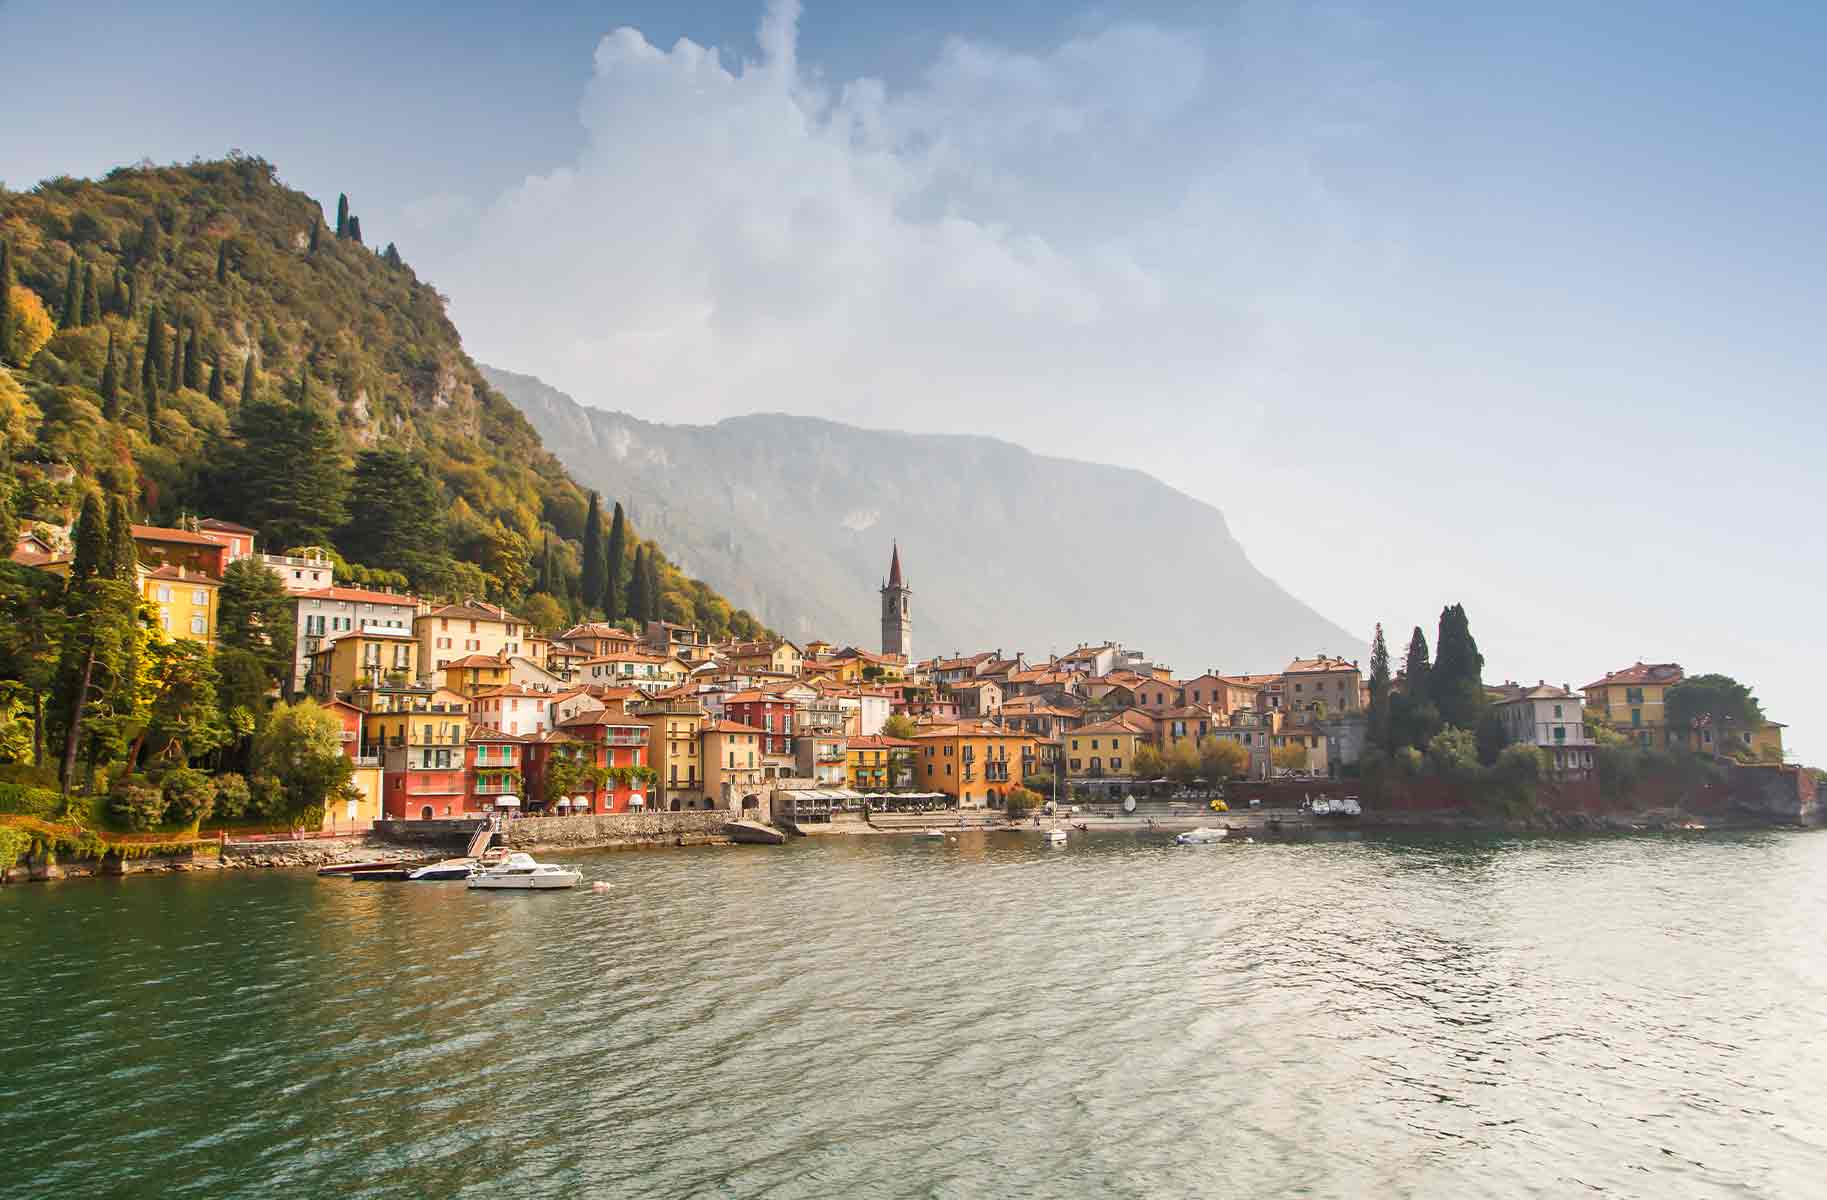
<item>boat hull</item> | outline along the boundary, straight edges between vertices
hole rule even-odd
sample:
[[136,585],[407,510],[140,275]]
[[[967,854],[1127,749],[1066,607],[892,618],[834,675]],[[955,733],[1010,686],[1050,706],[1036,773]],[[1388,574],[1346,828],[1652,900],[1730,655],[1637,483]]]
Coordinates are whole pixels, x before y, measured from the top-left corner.
[[583,879],[580,872],[568,871],[542,874],[493,877],[483,875],[469,877],[467,888],[478,890],[560,890],[575,887]]

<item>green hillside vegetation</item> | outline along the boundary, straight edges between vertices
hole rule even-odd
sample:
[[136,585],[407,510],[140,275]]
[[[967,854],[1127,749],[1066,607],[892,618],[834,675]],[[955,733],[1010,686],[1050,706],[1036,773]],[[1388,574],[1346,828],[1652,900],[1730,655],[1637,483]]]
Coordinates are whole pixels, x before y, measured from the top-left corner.
[[335,550],[344,580],[395,581],[433,597],[475,596],[520,609],[547,627],[606,611],[619,618],[659,617],[698,625],[715,637],[765,632],[706,585],[683,576],[656,546],[625,530],[615,571],[602,561],[585,591],[586,524],[595,500],[574,483],[519,412],[488,386],[464,351],[441,298],[389,245],[379,254],[362,244],[359,220],[341,200],[336,224],[328,225],[316,200],[282,185],[270,163],[233,156],[184,166],[121,168],[99,181],[58,178],[23,193],[0,191],[0,364],[0,461],[0,532],[11,538],[20,522],[68,529],[89,490],[125,499],[135,519],[165,525],[208,514],[254,527],[268,552],[318,544]]

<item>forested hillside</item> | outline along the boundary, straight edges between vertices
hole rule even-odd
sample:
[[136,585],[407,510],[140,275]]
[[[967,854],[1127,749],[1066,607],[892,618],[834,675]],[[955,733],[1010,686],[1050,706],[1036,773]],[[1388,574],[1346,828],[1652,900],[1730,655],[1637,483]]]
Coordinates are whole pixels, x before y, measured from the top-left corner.
[[[233,157],[183,166],[121,168],[99,181],[56,178],[26,193],[0,192],[0,378],[0,524],[10,543],[21,522],[61,537],[90,489],[126,499],[136,519],[159,524],[207,514],[253,526],[268,551],[318,544],[337,550],[345,579],[394,581],[433,596],[471,595],[524,609],[537,623],[557,623],[604,606],[606,564],[598,563],[585,590],[588,500],[519,412],[488,386],[464,352],[438,291],[418,278],[391,245],[378,252],[362,243],[359,219],[342,200],[331,223],[316,200],[280,184],[273,166],[258,158]],[[629,531],[620,576],[643,575],[641,592],[615,616],[657,615],[701,624],[713,635],[753,635],[756,624]]]

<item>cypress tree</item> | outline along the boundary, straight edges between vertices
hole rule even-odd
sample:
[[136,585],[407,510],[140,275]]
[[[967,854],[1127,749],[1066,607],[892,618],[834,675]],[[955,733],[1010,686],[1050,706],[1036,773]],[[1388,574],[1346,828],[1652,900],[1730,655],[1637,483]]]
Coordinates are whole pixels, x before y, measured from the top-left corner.
[[196,326],[190,328],[184,351],[183,381],[185,387],[195,390],[201,390],[202,384],[201,372],[202,366]]
[[216,280],[218,284],[225,284],[227,280],[228,268],[227,245],[227,239],[225,238],[218,242],[218,252],[216,268]]
[[117,372],[115,339],[114,332],[110,328],[105,365],[100,384],[100,393],[103,403],[102,410],[104,417],[110,421],[118,420],[119,414],[119,381]]
[[645,548],[637,546],[633,556],[627,588],[626,602],[622,616],[640,623],[645,620],[645,591],[644,582],[646,566]]
[[83,584],[104,571],[108,549],[107,525],[102,505],[97,495],[92,492],[85,496],[73,534],[74,545],[70,576],[73,585]]
[[349,205],[346,193],[339,195],[337,214],[336,234],[338,238],[347,236],[349,220]]
[[136,581],[137,551],[133,538],[131,516],[122,497],[115,495],[109,501],[108,546],[104,573],[110,578],[129,583]]
[[166,360],[166,368],[164,385],[166,392],[175,392],[181,384],[183,332],[182,327],[174,324],[172,330],[170,352]]
[[153,215],[149,214],[143,218],[141,231],[136,250],[136,259],[141,262],[156,263],[159,248],[160,228]]
[[250,348],[245,360],[243,378],[240,392],[238,398],[238,404],[244,407],[253,402],[256,396],[256,363],[254,351]]
[[396,267],[401,266],[403,261],[394,243],[389,242],[382,255],[383,259],[389,266]]
[[1418,701],[1427,701],[1430,697],[1430,682],[1431,670],[1428,644],[1422,629],[1417,625],[1413,630],[1406,654],[1404,668],[1404,692]]
[[323,225],[321,219],[314,219],[309,241],[309,253],[314,255],[318,252],[320,235]]
[[93,266],[88,264],[84,269],[83,290],[83,299],[81,307],[81,325],[90,326],[99,323],[101,316],[101,300]]
[[141,381],[143,388],[153,377],[162,375],[164,368],[164,335],[158,307],[156,301],[149,307],[146,329],[146,346],[141,365],[142,376]]
[[11,301],[10,296],[13,274],[10,243],[0,238],[0,362],[11,361]]
[[309,376],[307,367],[301,364],[293,398],[295,404],[303,405],[308,397],[308,382]]
[[1372,747],[1389,750],[1391,687],[1392,683],[1389,653],[1380,621],[1375,628],[1370,662],[1368,727],[1367,740]]
[[82,300],[81,281],[76,257],[72,256],[68,264],[63,304],[58,324],[58,329],[68,329],[76,327],[80,323]]
[[143,390],[142,401],[146,414],[148,440],[157,445],[157,422],[159,403],[157,374],[152,374],[145,377]]
[[614,508],[606,555],[606,568],[602,605],[611,621],[620,619],[625,608],[623,579],[626,564],[627,542],[626,518],[622,504],[618,501]]
[[595,607],[601,604],[606,568],[599,495],[591,491],[583,534],[581,567],[584,602],[588,606]]
[[219,407],[225,406],[223,372],[221,351],[218,349],[213,356],[208,394],[211,401]]
[[1430,694],[1444,722],[1462,729],[1473,729],[1487,704],[1482,683],[1483,658],[1469,629],[1469,621],[1462,604],[1444,607],[1440,616],[1430,688]]
[[361,228],[358,216],[350,216],[348,220],[348,238],[358,245],[362,244]]
[[646,583],[646,602],[647,620],[660,620],[663,616],[661,596],[661,582],[662,578],[660,554],[657,548],[649,547]]

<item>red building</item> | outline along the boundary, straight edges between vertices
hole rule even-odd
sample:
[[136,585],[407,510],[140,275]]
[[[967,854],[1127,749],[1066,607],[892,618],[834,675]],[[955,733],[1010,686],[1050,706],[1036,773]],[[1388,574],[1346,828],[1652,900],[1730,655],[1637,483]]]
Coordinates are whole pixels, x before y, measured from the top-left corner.
[[758,749],[763,755],[794,756],[794,705],[792,701],[775,694],[757,691],[732,693],[724,698],[725,719],[755,727],[763,732]]
[[405,749],[389,749],[383,753],[383,812],[390,819],[456,819],[465,816],[468,793],[467,773],[462,767],[426,769],[412,764]]
[[558,727],[537,739],[525,740],[527,794],[544,805],[546,775],[553,762],[566,758],[581,759],[611,774],[601,786],[559,798],[572,802],[562,807],[557,800],[549,808],[555,812],[615,813],[646,809],[651,784],[648,756],[648,728],[645,724],[609,710],[582,713],[560,722]]
[[466,809],[473,812],[501,810],[510,812],[521,809],[524,798],[525,749],[529,739],[516,734],[473,725],[468,730],[465,753],[467,791]]
[[231,556],[231,547],[223,534],[207,534],[189,530],[140,525],[132,525],[131,531],[141,563],[150,566],[163,564],[195,570],[219,580]]

